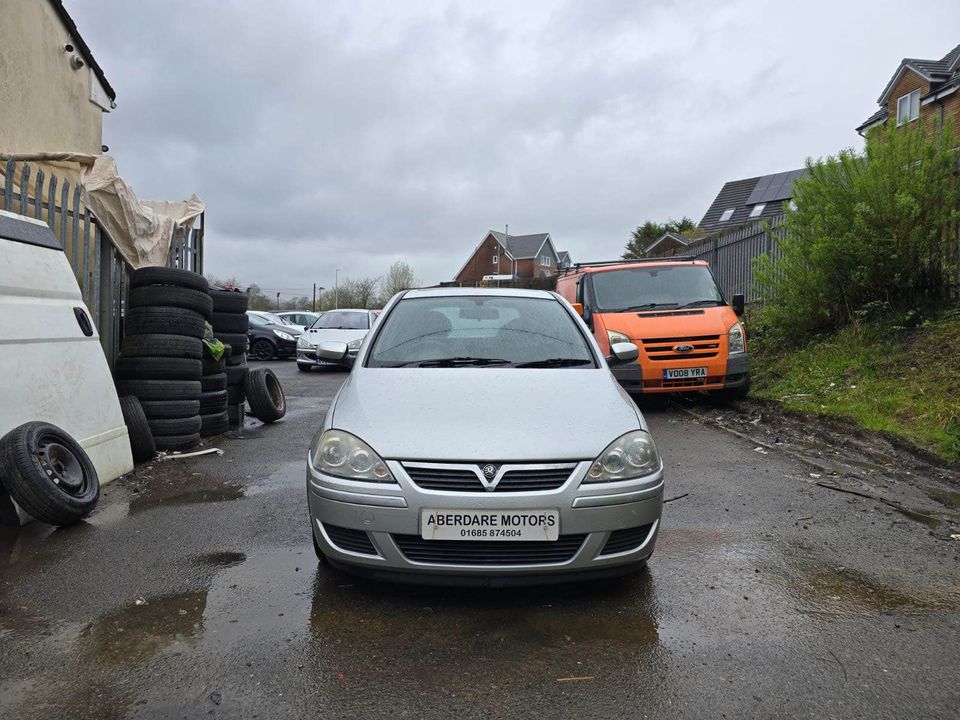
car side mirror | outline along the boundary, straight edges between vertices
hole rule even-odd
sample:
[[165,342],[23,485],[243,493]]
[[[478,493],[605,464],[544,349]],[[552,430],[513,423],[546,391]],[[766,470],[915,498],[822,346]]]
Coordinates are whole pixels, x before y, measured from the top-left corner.
[[632,363],[637,361],[639,354],[638,347],[633,343],[613,343],[610,348],[611,353],[607,360],[608,365],[620,365]]
[[731,304],[734,311],[737,316],[742,316],[745,310],[745,298],[744,294],[734,294],[732,298],[732,302]]
[[316,351],[318,358],[334,362],[341,362],[349,360],[349,356],[347,344],[343,342],[333,341],[322,341],[316,345]]
[[576,303],[576,302],[571,304],[576,314],[582,317],[583,315],[583,305],[580,303]]

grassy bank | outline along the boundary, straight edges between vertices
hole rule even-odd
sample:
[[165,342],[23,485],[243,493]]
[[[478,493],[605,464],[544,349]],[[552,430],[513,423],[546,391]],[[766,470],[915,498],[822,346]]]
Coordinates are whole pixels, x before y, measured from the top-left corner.
[[951,461],[960,461],[960,307],[942,313],[915,329],[893,329],[886,323],[852,326],[833,335],[816,338],[803,347],[784,349],[758,338],[751,347],[754,396],[781,402],[789,409],[848,418],[868,429],[890,431]]

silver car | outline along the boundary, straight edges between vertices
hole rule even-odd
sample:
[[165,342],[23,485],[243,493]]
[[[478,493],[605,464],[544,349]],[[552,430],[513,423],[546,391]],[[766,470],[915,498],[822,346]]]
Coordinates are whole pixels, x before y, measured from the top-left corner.
[[[637,347],[629,343],[613,344],[611,357],[605,359],[582,320],[561,296],[547,291],[439,288],[407,291],[394,297],[365,341],[309,450],[306,475],[312,533],[318,556],[355,571],[397,579],[493,584],[593,577],[641,568],[654,550],[662,508],[663,465],[640,412],[609,371],[609,365],[637,361]],[[345,342],[319,342],[315,352],[330,362],[347,361],[351,354]]]

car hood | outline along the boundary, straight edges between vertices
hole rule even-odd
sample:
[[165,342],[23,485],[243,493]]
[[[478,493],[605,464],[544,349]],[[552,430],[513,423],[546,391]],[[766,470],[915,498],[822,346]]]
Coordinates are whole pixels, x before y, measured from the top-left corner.
[[709,335],[725,335],[729,329],[738,319],[728,306],[720,306],[682,310],[665,309],[661,311],[614,313],[603,313],[603,321],[606,329],[622,332],[632,339],[667,337],[674,338]]
[[363,339],[370,330],[364,329],[309,329],[303,333],[303,339],[308,342],[315,344],[322,341],[335,341],[348,343],[357,339]]
[[329,426],[351,432],[367,442],[384,459],[487,462],[581,460],[594,459],[614,438],[641,427],[636,407],[607,370],[567,369],[467,368],[356,368],[342,387]]

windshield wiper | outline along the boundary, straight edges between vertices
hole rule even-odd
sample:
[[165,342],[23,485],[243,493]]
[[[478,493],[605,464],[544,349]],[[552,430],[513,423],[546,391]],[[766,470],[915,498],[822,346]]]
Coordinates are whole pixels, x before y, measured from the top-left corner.
[[709,305],[718,305],[723,304],[723,301],[714,299],[703,299],[686,303],[680,306],[680,308],[688,308],[704,306]]
[[540,360],[521,363],[516,365],[517,368],[538,368],[561,367],[568,367],[592,364],[590,359],[577,358],[557,357]]
[[450,358],[444,358],[410,362],[404,364],[412,364],[417,363],[419,367],[450,367],[473,366],[503,365],[510,364],[510,361],[504,359],[492,358],[458,357],[452,357]]
[[652,302],[650,303],[603,311],[613,313],[649,310],[661,307],[675,307],[678,303],[660,303]]

